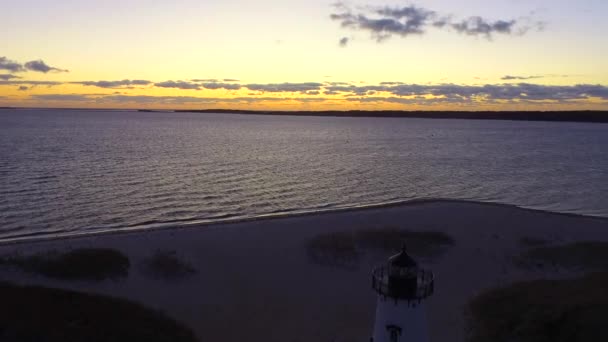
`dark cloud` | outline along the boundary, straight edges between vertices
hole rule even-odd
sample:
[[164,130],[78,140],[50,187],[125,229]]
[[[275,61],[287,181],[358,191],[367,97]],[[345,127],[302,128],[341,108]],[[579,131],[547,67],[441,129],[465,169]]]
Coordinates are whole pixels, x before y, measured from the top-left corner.
[[29,90],[29,87],[25,86],[19,86],[18,89],[20,91],[25,91]]
[[[433,15],[433,12],[413,7],[408,7],[400,9],[394,9],[386,8],[376,11],[372,14],[354,13],[349,10],[343,13],[331,14],[329,18],[340,22],[342,27],[370,31],[372,35],[377,41],[381,41],[393,35],[406,36],[414,34],[423,34],[428,22]],[[370,15],[377,15],[371,18]]]
[[0,86],[3,85],[32,85],[30,86],[41,85],[54,86],[63,84],[62,82],[50,81],[27,80],[8,80],[6,81],[0,80]]
[[476,16],[460,22],[451,24],[451,25],[457,32],[473,36],[482,35],[490,37],[494,34],[511,34],[517,22],[516,20],[512,20],[508,21],[500,20],[493,22],[491,22],[483,18]]
[[[517,20],[500,20],[492,21],[478,16],[474,16],[464,20],[454,21],[450,15],[441,15],[434,11],[415,6],[410,6],[394,8],[390,7],[376,8],[369,6],[357,13],[343,3],[333,4],[338,12],[330,15],[331,19],[340,22],[341,27],[371,32],[372,36],[376,41],[380,42],[395,35],[403,37],[425,34],[429,28],[444,29],[452,29],[460,33],[474,36],[481,35],[490,38],[495,34],[525,34],[532,26],[526,23],[521,23]],[[533,24],[540,30],[543,25]]]
[[237,90],[241,89],[243,87],[239,84],[229,83],[213,82],[209,82],[211,83],[202,83],[201,86],[207,89],[216,90],[216,89]]
[[9,74],[0,74],[0,80],[5,80],[17,79],[22,78],[15,75]]
[[162,96],[140,95],[119,95],[115,94],[111,95],[95,94],[43,94],[39,95],[30,95],[30,99],[48,101],[79,101],[77,102],[92,101],[98,103],[122,103],[145,104],[163,104],[168,105],[191,104],[204,104],[233,103],[250,104],[264,102],[280,102],[289,101],[305,103],[314,102],[322,102],[328,100],[325,98],[306,98],[292,97],[288,98],[282,97],[242,97],[228,98],[206,97],[178,96]]
[[31,99],[39,100],[52,101],[76,101],[78,102],[89,101],[93,99],[90,95],[77,94],[35,94],[30,96]]
[[[383,82],[385,85],[366,85],[362,86],[348,85],[324,85],[292,83],[270,85],[250,86],[273,93],[284,92],[300,92],[304,97],[267,96],[245,96],[229,98],[181,96],[161,96],[112,94],[55,94],[31,95],[32,99],[51,101],[79,101],[123,103],[163,104],[172,105],[193,103],[204,104],[230,103],[247,104],[288,101],[298,103],[322,102],[330,99],[319,95],[337,95],[347,101],[365,103],[382,102],[404,104],[428,105],[435,104],[448,104],[458,106],[475,106],[494,103],[511,104],[531,103],[536,104],[550,103],[571,104],[576,102],[597,99],[608,102],[608,86],[585,84],[566,86],[542,85],[525,83],[511,84],[464,85],[448,84],[427,85],[413,84],[404,84],[397,82]],[[318,87],[319,89],[302,90],[308,88]]]
[[339,46],[342,47],[346,47],[348,44],[350,39],[348,37],[344,37],[339,40]]
[[152,84],[152,82],[147,80],[132,80],[124,79],[126,80],[108,81],[89,81],[71,82],[71,84],[78,84],[86,86],[93,86],[103,88],[118,88],[138,86],[146,86]]
[[6,57],[0,57],[0,70],[7,70],[11,72],[21,72],[25,71],[23,65],[14,61],[10,60]]
[[244,86],[250,90],[265,92],[297,92],[304,93],[308,91],[319,91],[323,85],[322,83],[308,82],[306,83],[291,83],[269,84],[249,84]]
[[352,84],[348,82],[347,82],[327,82],[326,85],[339,86],[347,86]]
[[35,61],[30,61],[24,64],[25,68],[26,69],[32,71],[40,72],[44,73],[53,72],[70,72],[67,70],[49,66],[44,61],[40,60],[33,60]]
[[324,95],[335,95],[339,94],[350,98],[365,97],[381,93],[398,97],[419,97],[424,100],[429,97],[438,98],[445,102],[468,102],[478,99],[488,101],[561,101],[586,100],[592,98],[599,98],[608,101],[608,87],[600,85],[585,85],[563,86],[540,85],[527,83],[511,84],[487,85],[474,86],[450,84],[430,85],[406,84],[383,81],[384,85],[374,86],[325,86]]
[[199,90],[202,88],[199,84],[186,81],[166,81],[164,82],[157,83],[153,84],[157,87],[166,88],[174,88],[188,90]]
[[226,78],[226,79],[219,80],[221,79],[193,79],[190,81],[195,82],[208,83],[227,82],[239,82],[239,80],[237,79]]
[[546,76],[539,76],[541,75],[533,76],[517,76],[507,75],[501,78],[501,80],[509,81],[512,80],[523,80],[536,79],[543,78]]
[[129,103],[146,103],[169,104],[199,103],[213,103],[217,102],[217,99],[202,98],[189,96],[160,96],[138,95],[112,95],[108,96],[104,96],[101,100],[104,101],[114,102]]

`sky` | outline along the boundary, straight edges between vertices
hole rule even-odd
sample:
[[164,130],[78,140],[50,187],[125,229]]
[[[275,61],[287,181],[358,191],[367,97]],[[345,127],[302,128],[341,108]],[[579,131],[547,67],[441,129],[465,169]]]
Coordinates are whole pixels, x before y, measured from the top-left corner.
[[172,0],[21,0],[3,2],[0,27],[0,106],[41,107],[182,109],[204,109],[223,108],[269,110],[545,110],[608,110],[608,20],[608,0],[462,0],[425,0],[409,1],[375,0],[344,2],[313,0],[299,2],[271,0]]

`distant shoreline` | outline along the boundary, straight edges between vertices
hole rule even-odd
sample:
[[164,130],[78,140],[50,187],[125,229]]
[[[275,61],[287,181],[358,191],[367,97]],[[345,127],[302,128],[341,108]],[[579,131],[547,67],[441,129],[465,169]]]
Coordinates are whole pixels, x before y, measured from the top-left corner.
[[227,114],[262,115],[314,116],[327,117],[369,117],[392,118],[419,118],[442,119],[462,119],[485,120],[501,120],[534,121],[577,122],[608,123],[608,111],[392,111],[388,110],[384,111],[365,111],[361,110],[341,111],[267,111],[245,110],[217,109],[209,110],[176,110],[173,112]]
[[296,116],[337,117],[388,118],[415,118],[440,119],[498,120],[525,121],[570,122],[608,123],[608,111],[583,110],[579,111],[414,111],[380,110],[316,111],[276,111],[254,110],[220,109],[204,109],[200,110],[194,109],[177,110],[171,109],[138,109],[102,108],[37,108],[15,107],[0,107],[0,110],[25,110],[29,109],[50,110],[59,110],[112,111],[120,111],[150,113],[185,113],[253,115]]

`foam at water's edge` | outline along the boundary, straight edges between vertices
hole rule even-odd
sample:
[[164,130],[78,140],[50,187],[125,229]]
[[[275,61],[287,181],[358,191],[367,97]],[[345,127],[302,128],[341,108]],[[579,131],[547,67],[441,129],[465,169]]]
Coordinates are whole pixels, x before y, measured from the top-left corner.
[[122,228],[98,229],[86,231],[66,232],[54,234],[43,233],[22,235],[8,238],[0,238],[0,245],[58,240],[87,237],[99,235],[122,234],[138,232],[205,227],[218,225],[242,223],[263,220],[285,219],[297,217],[338,213],[361,210],[368,210],[413,205],[440,203],[454,203],[484,205],[498,206],[549,214],[603,220],[608,221],[608,217],[587,215],[576,213],[550,211],[543,209],[527,207],[512,204],[489,201],[480,201],[461,199],[423,198],[391,201],[379,203],[347,206],[324,209],[280,212],[238,217],[223,219],[210,219],[196,220],[178,225],[163,222]]

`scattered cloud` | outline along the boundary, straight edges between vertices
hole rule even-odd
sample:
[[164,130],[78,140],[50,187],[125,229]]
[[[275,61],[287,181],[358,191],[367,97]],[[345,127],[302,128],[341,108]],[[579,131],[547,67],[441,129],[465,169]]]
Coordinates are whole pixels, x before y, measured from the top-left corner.
[[243,86],[253,91],[269,92],[273,93],[280,92],[296,92],[305,93],[309,91],[319,91],[323,85],[322,83],[310,82],[304,83],[289,83],[267,84],[250,84]]
[[219,80],[217,79],[193,79],[190,81],[195,82],[219,82]]
[[206,89],[216,90],[219,89],[234,90],[238,90],[242,88],[241,84],[229,83],[214,82],[211,82],[207,83],[202,83],[201,86]]
[[517,22],[516,20],[504,21],[506,20],[500,20],[492,22],[478,16],[471,17],[458,23],[450,24],[457,32],[473,36],[483,35],[489,38],[494,34],[511,34]]
[[474,36],[483,36],[491,40],[493,35],[500,34],[507,35],[516,34],[523,35],[534,27],[539,30],[543,30],[544,24],[539,22],[532,23],[529,18],[493,21],[478,16],[474,16],[456,21],[449,15],[442,15],[435,11],[412,5],[404,7],[380,7],[368,6],[355,11],[343,3],[333,4],[338,12],[330,14],[331,19],[340,23],[341,27],[351,29],[370,32],[373,39],[381,42],[395,35],[405,37],[412,35],[424,35],[430,28],[452,30],[459,33]]
[[448,102],[489,101],[561,101],[584,100],[592,98],[597,98],[608,100],[608,86],[584,84],[571,86],[562,86],[542,85],[525,83],[513,84],[462,85],[448,84],[430,85],[404,84],[384,81],[385,85],[371,86],[325,86],[325,94],[338,94],[348,97],[366,96],[381,93],[392,96],[412,98],[419,97],[426,99],[433,98]]
[[0,57],[0,70],[7,70],[11,72],[21,72],[25,71],[23,65],[14,61],[10,60],[6,57]]
[[101,88],[120,88],[138,86],[146,86],[152,84],[153,82],[146,80],[133,80],[123,79],[125,80],[109,81],[89,81],[71,82],[71,84],[78,84],[86,86],[93,86]]
[[557,104],[567,105],[591,100],[608,102],[608,86],[588,84],[583,84],[568,86],[542,85],[525,83],[511,84],[464,85],[448,84],[425,85],[394,82],[383,82],[385,85],[366,85],[362,86],[350,85],[329,85],[319,86],[319,90],[313,89],[303,91],[304,87],[295,83],[298,87],[279,84],[263,88],[274,90],[268,92],[299,92],[304,96],[259,96],[255,95],[226,98],[214,97],[136,95],[115,94],[48,94],[30,95],[30,99],[49,101],[63,101],[99,103],[157,104],[162,105],[198,104],[242,104],[249,105],[267,102],[287,102],[304,104],[309,103],[321,103],[329,101],[343,101],[365,103],[383,102],[396,104],[427,105],[440,104],[472,107],[490,104]]
[[70,72],[67,70],[54,67],[48,65],[42,60],[35,60],[27,62],[24,64],[22,64],[12,60],[10,60],[6,57],[0,57],[0,70],[7,70],[13,73],[23,72],[28,71],[32,71],[44,73],[53,72]]
[[193,104],[215,104],[219,103],[236,104],[249,104],[265,102],[280,102],[291,101],[305,103],[326,101],[326,98],[273,97],[239,97],[229,98],[207,97],[179,96],[163,96],[141,95],[120,95],[114,94],[110,95],[96,94],[34,94],[29,97],[34,100],[55,101],[66,101],[79,102],[92,101],[98,103],[121,103],[144,104],[157,104],[170,105]]
[[393,35],[398,35],[403,37],[414,34],[423,34],[431,19],[435,16],[434,12],[412,6],[400,8],[400,9],[385,8],[373,10],[368,13],[355,13],[350,9],[342,5],[342,13],[336,13],[329,15],[332,20],[339,21],[342,27],[361,30],[370,31],[372,35],[378,42],[388,38]]
[[32,99],[38,100],[53,101],[65,101],[80,102],[93,100],[91,96],[84,94],[34,94],[29,96]]
[[199,90],[202,88],[199,84],[186,81],[166,81],[164,82],[157,83],[153,84],[157,87],[166,88],[174,88],[188,90]]
[[33,86],[40,85],[55,86],[63,84],[62,82],[52,81],[27,80],[0,80],[0,86],[5,85],[29,85]]
[[514,80],[526,80],[544,78],[545,76],[536,75],[534,76],[520,76],[506,75],[502,77],[501,80],[509,81]]
[[53,72],[69,72],[69,70],[52,67],[46,64],[44,61],[40,60],[33,60],[35,61],[30,61],[25,63],[24,67],[28,70],[38,72],[44,73]]
[[20,77],[15,75],[9,74],[0,74],[0,80],[5,80],[18,79],[22,77]]

